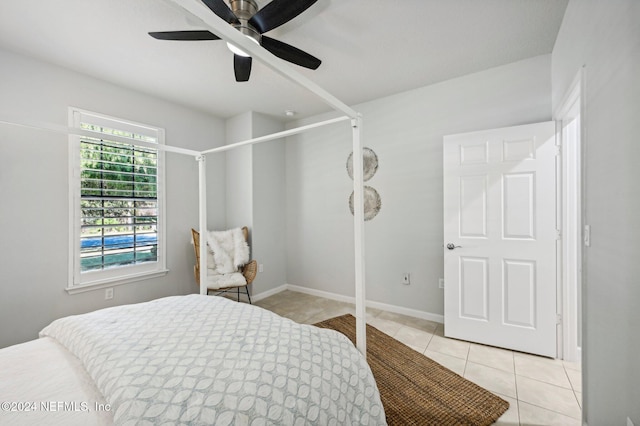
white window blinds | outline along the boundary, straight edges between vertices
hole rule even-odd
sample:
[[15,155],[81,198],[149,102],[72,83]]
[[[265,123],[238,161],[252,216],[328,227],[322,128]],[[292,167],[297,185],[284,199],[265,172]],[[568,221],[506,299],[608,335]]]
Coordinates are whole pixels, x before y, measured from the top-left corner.
[[106,140],[83,138],[81,144],[81,271],[85,271],[133,264],[157,260],[158,214],[157,189],[157,150],[142,148]]

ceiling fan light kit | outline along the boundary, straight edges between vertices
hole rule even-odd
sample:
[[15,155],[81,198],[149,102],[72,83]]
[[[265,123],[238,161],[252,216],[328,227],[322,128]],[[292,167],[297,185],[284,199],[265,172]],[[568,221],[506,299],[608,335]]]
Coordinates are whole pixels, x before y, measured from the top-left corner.
[[[261,35],[253,26],[248,23],[249,19],[258,12],[258,7],[254,0],[230,0],[231,10],[237,18],[238,22],[232,24],[239,32],[260,46],[261,43]],[[249,58],[250,55],[227,41],[227,46],[234,54]]]
[[[222,0],[201,0],[212,12],[235,28],[245,36],[278,57],[294,64],[314,70],[320,66],[321,60],[297,48],[262,34],[291,20],[306,10],[318,0],[273,0],[260,10],[255,0],[230,0],[230,7]],[[149,35],[160,40],[191,41],[204,40],[220,40],[218,36],[206,30],[194,30],[190,31],[176,31],[150,32]],[[250,76],[252,59],[247,53],[230,43],[226,43],[228,47],[234,54],[234,73],[237,82],[248,81]]]
[[[241,49],[234,45],[228,42],[227,43],[227,47],[230,51],[236,55],[242,56],[245,57],[250,57],[250,55]],[[250,40],[255,41],[257,45],[261,44],[252,37],[248,37]]]

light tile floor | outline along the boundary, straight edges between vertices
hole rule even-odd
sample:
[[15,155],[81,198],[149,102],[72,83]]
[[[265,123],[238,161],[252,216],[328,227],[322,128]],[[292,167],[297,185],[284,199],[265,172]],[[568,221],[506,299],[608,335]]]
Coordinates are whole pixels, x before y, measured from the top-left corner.
[[[580,365],[448,338],[444,337],[443,324],[375,309],[367,308],[367,322],[382,331],[471,381],[485,388],[506,400],[510,403],[510,409],[498,420],[497,425],[544,425],[581,426],[581,376]],[[355,308],[351,304],[291,291],[285,291],[259,301],[254,304],[300,323],[311,324],[346,313],[354,314]]]

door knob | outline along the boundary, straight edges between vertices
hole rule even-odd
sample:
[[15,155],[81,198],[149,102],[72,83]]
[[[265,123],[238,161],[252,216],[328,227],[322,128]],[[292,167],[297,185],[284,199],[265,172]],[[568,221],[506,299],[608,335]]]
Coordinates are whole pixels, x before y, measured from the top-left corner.
[[461,248],[461,246],[457,246],[452,243],[448,243],[450,244],[447,244],[446,248],[450,250],[454,250],[456,248]]

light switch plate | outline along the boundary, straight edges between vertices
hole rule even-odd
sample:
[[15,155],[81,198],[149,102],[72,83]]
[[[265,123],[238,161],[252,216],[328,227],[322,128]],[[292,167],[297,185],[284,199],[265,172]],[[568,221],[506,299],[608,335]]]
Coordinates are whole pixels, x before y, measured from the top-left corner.
[[586,247],[590,247],[591,245],[591,230],[590,225],[585,225],[584,228],[584,235],[583,233],[584,244]]

